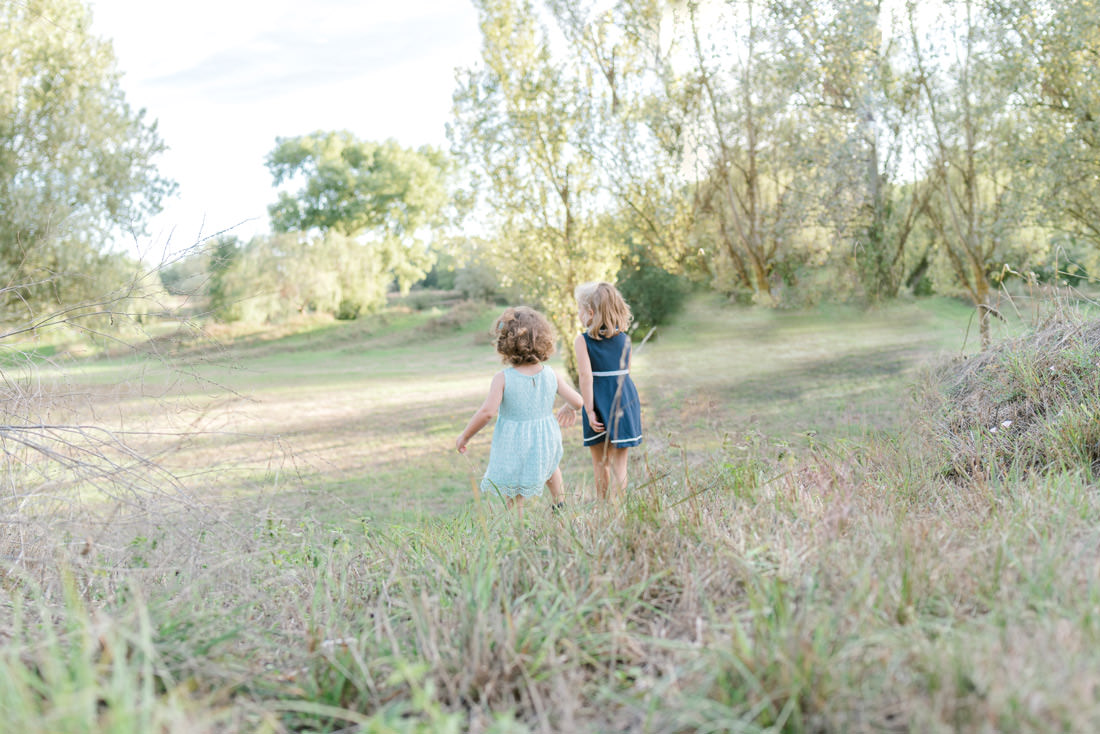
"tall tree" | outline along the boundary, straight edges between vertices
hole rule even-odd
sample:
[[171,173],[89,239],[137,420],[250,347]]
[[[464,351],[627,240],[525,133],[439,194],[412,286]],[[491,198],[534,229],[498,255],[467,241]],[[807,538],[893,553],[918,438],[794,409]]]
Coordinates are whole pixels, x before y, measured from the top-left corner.
[[867,297],[872,301],[895,296],[902,282],[906,245],[931,192],[927,179],[908,169],[916,162],[912,151],[914,115],[920,89],[912,70],[904,67],[900,53],[907,36],[895,27],[895,18],[882,0],[799,0],[781,5],[784,19],[798,34],[807,59],[799,86],[802,103],[808,106],[815,133],[806,141],[818,162],[813,175],[822,181],[818,189],[826,194],[825,214],[832,230],[852,245],[855,269]]
[[1095,0],[1003,0],[995,5],[1004,45],[1019,54],[1018,60],[1007,53],[1005,62],[1021,64],[1028,79],[1016,88],[1026,118],[1028,133],[1022,139],[1019,162],[1032,171],[1032,190],[1039,197],[1044,224],[1091,244],[1094,252],[1100,248],[1100,4]]
[[72,304],[116,287],[119,269],[114,257],[104,252],[119,232],[142,234],[148,217],[158,211],[163,198],[175,185],[159,175],[152,160],[165,149],[154,124],[146,122],[144,111],[134,111],[124,98],[111,44],[91,35],[89,11],[77,0],[0,0],[0,289],[4,320],[38,310],[44,304]]
[[[269,207],[273,229],[280,233],[320,234],[311,246],[323,249],[331,246],[331,262],[365,261],[339,270],[352,279],[372,274],[380,283],[365,284],[343,283],[344,294],[385,292],[385,282],[396,279],[403,291],[425,275],[433,262],[426,237],[427,229],[440,223],[447,201],[447,178],[452,164],[442,152],[427,146],[412,151],[391,140],[380,144],[358,140],[350,133],[342,130],[280,139],[266,161],[276,186],[296,181],[302,185],[296,193],[281,191],[278,202]],[[379,302],[373,294],[360,302],[348,303],[349,308],[375,309]]]
[[[985,8],[973,0],[947,0],[933,19],[918,12],[915,2],[908,5],[914,63],[919,75],[925,105],[928,165],[937,187],[929,212],[945,257],[977,309],[983,348],[990,344],[991,275],[1014,258],[1008,257],[1013,237],[1024,222],[1027,203],[1015,181],[1012,154],[1020,129],[1009,105],[1010,88],[1004,85],[1005,78],[998,64],[999,53]],[[936,32],[931,34],[929,24],[936,23]]]
[[[585,281],[611,278],[618,271],[624,246],[602,226],[601,172],[591,154],[594,125],[589,80],[576,59],[555,57],[550,33],[540,19],[546,16],[528,0],[476,0],[482,35],[482,64],[462,71],[454,98],[456,118],[450,132],[453,148],[466,167],[498,242],[493,253],[498,268],[544,309],[559,333],[565,337],[576,330],[574,288]],[[565,349],[567,367],[575,375],[574,355]]]
[[618,200],[614,216],[630,229],[635,252],[643,252],[647,261],[678,271],[692,258],[691,237],[693,214],[686,181],[682,175],[685,153],[683,120],[675,108],[681,97],[661,37],[663,5],[655,0],[617,0],[611,3],[593,3],[586,0],[548,0],[548,4],[570,50],[570,55],[583,66],[591,100],[592,124],[595,133],[579,141],[601,170],[607,191]]
[[805,129],[798,106],[794,104],[794,75],[802,63],[792,38],[769,3],[758,0],[733,0],[723,3],[686,3],[671,33],[682,46],[677,58],[684,71],[666,78],[681,86],[677,92],[684,119],[685,163],[693,169],[697,216],[708,240],[712,236],[738,280],[752,289],[756,302],[773,304],[772,275],[777,262],[792,251],[816,197],[806,189],[809,161],[802,148]]

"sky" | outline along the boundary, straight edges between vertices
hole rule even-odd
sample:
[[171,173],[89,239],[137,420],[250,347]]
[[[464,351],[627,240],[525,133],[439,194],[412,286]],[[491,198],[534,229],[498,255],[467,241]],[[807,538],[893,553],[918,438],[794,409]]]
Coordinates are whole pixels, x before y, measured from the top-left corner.
[[267,208],[278,196],[264,161],[278,137],[291,137],[319,130],[348,130],[361,140],[381,141],[390,138],[409,148],[427,144],[448,148],[445,127],[450,118],[456,67],[471,67],[479,61],[480,36],[475,8],[465,0],[191,0],[185,3],[164,3],[147,0],[87,0],[93,14],[92,33],[113,43],[126,101],[157,122],[159,134],[170,150],[155,160],[161,174],[178,182],[178,191],[150,223],[147,236],[121,243],[145,256],[176,252],[225,229],[245,240],[268,231]]

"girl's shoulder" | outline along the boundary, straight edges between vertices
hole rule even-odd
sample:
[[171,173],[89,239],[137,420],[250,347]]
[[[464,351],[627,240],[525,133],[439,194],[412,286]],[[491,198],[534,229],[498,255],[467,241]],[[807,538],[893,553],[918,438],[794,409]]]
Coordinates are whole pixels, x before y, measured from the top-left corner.
[[617,330],[613,333],[609,335],[595,335],[591,334],[586,330],[577,337],[577,343],[581,343],[585,341],[599,342],[604,343],[619,343],[624,341],[629,343],[630,337],[625,331]]

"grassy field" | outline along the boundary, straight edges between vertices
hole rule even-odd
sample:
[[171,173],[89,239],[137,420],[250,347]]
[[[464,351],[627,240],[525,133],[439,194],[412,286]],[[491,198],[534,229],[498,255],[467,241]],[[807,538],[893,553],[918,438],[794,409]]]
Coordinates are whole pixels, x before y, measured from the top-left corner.
[[[158,462],[105,478],[46,476],[9,460],[5,586],[11,595],[0,621],[0,713],[21,731],[611,732],[1092,731],[1100,722],[1100,573],[1097,486],[1088,470],[951,477],[913,389],[928,365],[976,353],[969,308],[950,300],[902,302],[868,312],[836,305],[802,313],[744,309],[702,296],[636,353],[633,370],[643,401],[647,443],[632,455],[630,499],[615,509],[593,503],[590,470],[576,428],[566,433],[567,512],[557,517],[538,505],[522,525],[471,489],[488,456],[489,432],[474,440],[469,463],[453,451],[454,438],[480,402],[498,365],[486,335],[496,309],[463,306],[460,311],[389,312],[378,318],[241,337],[219,346],[159,343],[169,360],[134,354],[25,369],[25,404],[86,427],[124,432],[127,447]],[[21,491],[30,477],[45,477],[35,493]],[[1018,334],[1023,323],[997,325]]]
[[[453,451],[453,440],[482,399],[499,362],[486,335],[497,308],[468,309],[459,323],[434,311],[386,314],[378,320],[318,325],[275,338],[242,338],[216,350],[198,349],[164,364],[141,355],[83,363],[66,369],[66,391],[89,398],[79,409],[100,419],[117,416],[116,425],[171,437],[186,431],[186,443],[135,440],[140,451],[167,453],[162,460],[200,495],[261,493],[292,505],[307,502],[312,516],[323,521],[368,517],[383,522],[457,513],[472,500],[468,475],[482,471],[488,455],[489,432],[475,440],[468,464]],[[895,425],[907,404],[907,389],[918,369],[929,361],[974,349],[964,343],[970,311],[958,301],[900,304],[878,313],[838,307],[797,314],[729,308],[716,299],[698,299],[674,325],[662,328],[639,352],[633,365],[646,413],[647,441],[635,464],[684,456],[704,461],[724,445],[766,438],[770,443],[805,445],[812,439],[851,438]],[[576,427],[566,434],[565,474],[571,493],[582,499],[591,496],[590,467]],[[560,353],[550,364],[563,371]]]

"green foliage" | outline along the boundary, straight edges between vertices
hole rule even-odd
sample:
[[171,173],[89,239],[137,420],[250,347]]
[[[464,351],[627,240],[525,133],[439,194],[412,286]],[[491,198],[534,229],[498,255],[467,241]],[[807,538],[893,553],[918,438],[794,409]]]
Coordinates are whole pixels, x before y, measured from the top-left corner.
[[196,296],[208,294],[210,284],[209,280],[215,269],[211,267],[211,248],[187,250],[159,269],[158,273],[161,283],[167,292],[173,295]]
[[[867,300],[873,302],[897,296],[903,274],[902,267],[912,227],[924,204],[930,186],[926,178],[902,184],[912,173],[901,168],[904,160],[913,156],[910,135],[919,125],[916,78],[905,57],[908,45],[892,24],[891,9],[882,3],[838,0],[804,0],[784,4],[780,13],[797,33],[803,64],[797,88],[810,99],[808,119],[814,130],[803,142],[818,163],[810,172],[820,199],[820,219],[851,255],[851,265]],[[846,276],[840,272],[833,277],[838,281]]]
[[[544,311],[562,337],[577,331],[573,291],[581,282],[609,279],[619,267],[623,248],[602,211],[599,192],[602,171],[592,152],[598,141],[589,72],[574,58],[556,56],[549,31],[542,25],[535,4],[527,0],[477,0],[482,36],[482,65],[459,72],[459,86],[454,96],[457,119],[449,131],[453,148],[469,174],[492,231],[493,245],[484,251],[489,264],[501,273],[505,288],[515,285],[524,301],[535,303]],[[564,352],[570,372],[576,372],[571,349]]]
[[[930,151],[929,174],[935,186],[926,210],[939,241],[940,255],[977,310],[983,347],[990,345],[989,318],[991,278],[1006,262],[1021,268],[1027,265],[1018,255],[1034,242],[1021,235],[1031,203],[1026,196],[1025,171],[1014,165],[1014,150],[1019,132],[1010,108],[1012,93],[1020,79],[1019,69],[1003,65],[1002,47],[994,41],[998,23],[985,4],[968,1],[946,3],[944,15],[933,20],[919,16],[914,6],[909,6],[910,37],[928,122],[920,129]],[[926,32],[933,22],[939,33]]]
[[164,148],[154,124],[145,121],[144,112],[131,109],[122,92],[111,44],[91,35],[89,12],[79,0],[33,0],[0,3],[0,48],[4,48],[0,72],[0,254],[0,282],[6,288],[2,296],[6,320],[14,309],[35,313],[45,304],[77,304],[119,287],[117,257],[101,254],[119,232],[141,234],[144,219],[159,210],[162,198],[175,186],[157,174],[152,161]]
[[215,270],[211,277],[211,296],[213,312],[223,321],[245,321],[255,323],[278,321],[302,313],[327,313],[342,319],[351,319],[380,310],[386,304],[386,293],[392,278],[391,259],[392,252],[385,242],[358,242],[334,231],[310,240],[300,234],[280,234],[256,238],[245,246],[226,243],[224,256],[217,249],[212,259]]
[[449,290],[455,290],[456,271],[459,267],[455,257],[451,252],[445,251],[437,254],[432,267],[421,281],[417,285],[430,289]]
[[1001,31],[996,40],[1001,49],[1002,65],[1009,76],[1030,81],[1014,87],[1021,126],[1013,151],[1020,167],[1026,168],[1037,217],[1049,227],[1068,230],[1075,238],[1090,241],[1093,251],[1100,242],[1100,73],[1095,50],[1100,47],[1100,8],[1094,0],[1046,0],[1042,2],[1009,1],[992,4],[994,17]]
[[495,267],[487,263],[478,261],[469,263],[457,270],[454,279],[454,287],[461,292],[468,298],[483,301],[500,301],[507,298],[506,291],[502,286],[502,277]]
[[648,258],[673,272],[692,268],[708,274],[716,290],[766,303],[812,304],[832,294],[842,299],[856,290],[871,303],[894,297],[903,289],[967,295],[978,310],[982,337],[988,344],[990,301],[1002,269],[1047,271],[1066,256],[1091,273],[1096,262],[1100,99],[1095,54],[1100,26],[1095,0],[943,0],[930,5],[806,0],[781,3],[591,3],[578,0],[480,1],[484,65],[460,73],[452,145],[463,160],[496,247],[494,267],[528,299],[545,306],[561,330],[573,328],[562,293],[584,279],[605,278],[618,266],[615,232],[631,226],[645,238]]
[[[256,295],[249,310],[265,319],[278,318],[292,310],[328,312],[346,321],[381,308],[390,284],[395,282],[402,291],[424,278],[434,259],[425,242],[425,230],[439,223],[447,201],[446,180],[451,166],[444,154],[430,147],[409,150],[390,140],[380,144],[360,141],[346,131],[279,139],[266,161],[276,186],[298,180],[303,185],[296,193],[281,192],[277,203],[269,208],[276,237],[269,243],[256,243],[249,251],[252,267],[243,267],[236,277],[241,296]],[[252,277],[268,288],[246,293]]]
[[234,269],[244,248],[236,236],[224,236],[214,240],[208,262],[210,310],[221,321],[233,321],[241,319],[240,300],[245,294],[236,292],[233,278],[230,274],[235,273]]
[[293,194],[282,192],[277,203],[270,207],[273,228],[278,232],[334,231],[353,239],[367,232],[379,238],[405,238],[413,236],[420,228],[436,222],[446,202],[445,183],[450,164],[443,153],[427,146],[414,150],[403,148],[391,139],[381,144],[357,140],[350,132],[319,132],[310,135],[278,139],[266,162],[276,186],[293,181],[302,181],[302,188]]
[[518,303],[524,300],[523,294],[512,276],[512,265],[503,259],[493,243],[477,237],[462,237],[447,241],[445,250],[439,254],[439,261],[444,267],[436,279],[437,286],[460,291],[466,298],[481,302]]
[[624,265],[617,275],[616,285],[631,308],[635,324],[643,333],[652,327],[666,324],[679,313],[691,291],[691,284],[685,277],[672,274],[650,261],[643,253],[634,262]]
[[334,314],[335,318],[339,320],[354,320],[359,317],[363,309],[362,304],[352,300],[345,298],[340,301]]

